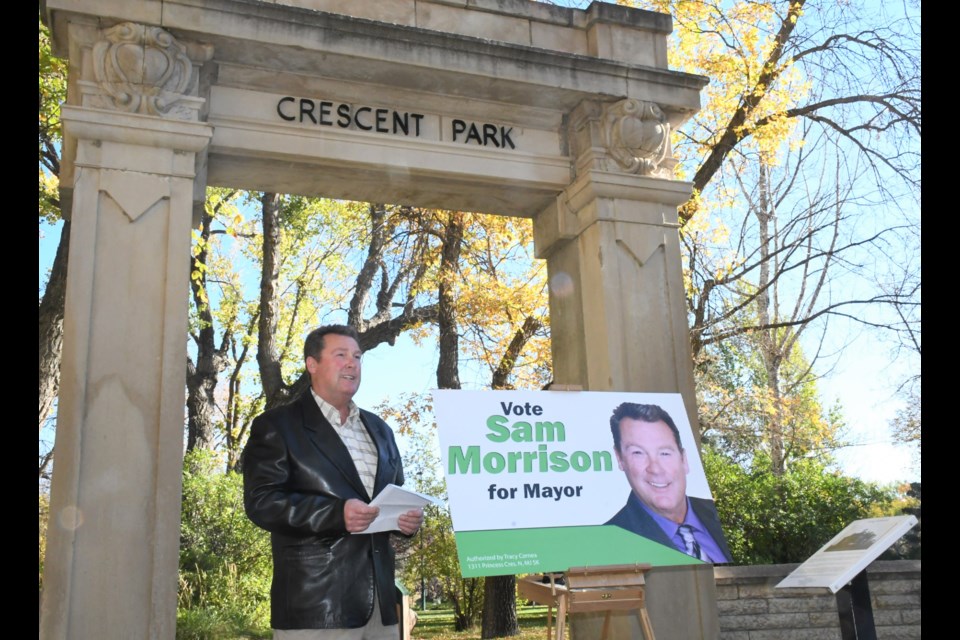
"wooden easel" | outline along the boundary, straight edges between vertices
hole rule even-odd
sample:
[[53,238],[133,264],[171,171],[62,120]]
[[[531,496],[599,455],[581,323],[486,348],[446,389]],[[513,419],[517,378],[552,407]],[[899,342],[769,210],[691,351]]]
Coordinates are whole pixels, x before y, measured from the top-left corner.
[[548,609],[547,640],[551,640],[552,608],[557,607],[557,629],[556,640],[564,640],[567,614],[571,613],[594,612],[606,611],[602,632],[601,640],[606,640],[609,632],[611,613],[615,611],[638,609],[642,634],[646,640],[655,640],[651,623],[645,604],[645,573],[651,569],[651,564],[633,564],[570,568],[564,575],[566,584],[555,584],[555,574],[549,574],[550,583],[543,583],[532,577],[519,580],[519,593],[524,597],[539,604],[546,604]]

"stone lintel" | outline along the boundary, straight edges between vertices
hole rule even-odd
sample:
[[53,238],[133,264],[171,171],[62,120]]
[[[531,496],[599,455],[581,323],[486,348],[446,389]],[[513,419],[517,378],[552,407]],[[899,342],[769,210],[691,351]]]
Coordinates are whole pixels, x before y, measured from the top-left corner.
[[[379,21],[251,0],[165,0],[160,19],[152,22],[187,40],[200,39],[216,48],[215,62],[227,62],[264,69],[277,69],[426,91],[448,86],[464,97],[517,104],[548,106],[566,112],[588,95],[631,96],[659,102],[665,111],[695,112],[699,107],[699,92],[707,81],[704,77],[667,70],[665,59],[641,64],[547,48],[393,23],[386,10]],[[103,16],[106,25],[114,15],[117,21],[132,19],[128,3],[117,0],[48,0],[47,9],[55,26],[64,23],[53,14],[55,10]],[[55,28],[54,35],[58,43],[67,37],[65,29]],[[472,8],[464,11],[463,23],[468,17],[485,15]],[[601,17],[618,7],[595,9]],[[611,26],[601,19],[596,25]],[[477,82],[463,82],[472,76]]]
[[223,118],[217,120],[209,158],[208,184],[339,198],[369,200],[530,217],[556,196],[569,179],[569,162],[562,156],[495,150],[440,141],[419,140],[329,128],[299,128],[282,124],[272,125]]

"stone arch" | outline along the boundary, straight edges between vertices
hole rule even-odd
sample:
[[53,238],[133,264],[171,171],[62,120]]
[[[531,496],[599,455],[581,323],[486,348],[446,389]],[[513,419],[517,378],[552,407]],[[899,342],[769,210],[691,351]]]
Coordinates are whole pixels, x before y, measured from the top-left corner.
[[[582,11],[517,0],[387,0],[361,3],[336,0],[46,0],[43,9],[57,53],[69,59],[68,103],[61,110],[65,129],[61,189],[72,227],[57,438],[41,628],[43,638],[99,638],[122,634],[163,638],[174,636],[184,373],[183,354],[190,229],[207,184],[533,217],[537,255],[571,278],[574,295],[550,298],[556,381],[593,390],[681,391],[695,408],[681,274],[676,207],[690,195],[690,185],[672,180],[671,131],[696,112],[705,78],[669,71],[665,54],[670,16],[597,3]],[[674,638],[710,636],[710,608],[694,598]],[[667,575],[651,580],[650,605],[655,611],[658,580],[666,603],[677,588]],[[680,581],[698,582],[692,569]]]

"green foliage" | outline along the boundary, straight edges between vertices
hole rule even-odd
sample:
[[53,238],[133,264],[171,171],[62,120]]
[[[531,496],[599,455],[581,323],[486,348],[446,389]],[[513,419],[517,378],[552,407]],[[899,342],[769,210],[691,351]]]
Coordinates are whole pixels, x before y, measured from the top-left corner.
[[39,22],[39,105],[38,114],[39,136],[39,213],[41,220],[51,224],[60,218],[58,185],[59,161],[59,149],[61,138],[60,105],[66,100],[66,62],[52,54],[49,30]]
[[881,558],[893,560],[900,559],[921,559],[921,527],[922,523],[921,510],[921,482],[914,482],[903,487],[904,495],[899,511],[900,515],[914,515],[918,521],[916,525],[895,543],[891,548],[887,550]]
[[269,626],[269,586],[272,572],[269,535],[254,525],[245,515],[242,503],[242,477],[235,472],[222,473],[223,461],[213,452],[196,450],[186,455],[184,463],[177,638],[201,637],[205,638],[228,637],[249,629],[262,629]]
[[817,460],[798,460],[777,477],[771,470],[769,462],[758,456],[749,467],[742,466],[709,447],[704,447],[702,454],[705,469],[733,558],[736,564],[762,564],[802,562],[853,520],[891,514],[895,491],[830,471]]
[[[773,463],[775,468],[787,467],[794,460],[816,457],[825,464],[832,462],[832,453],[841,443],[845,426],[840,405],[825,407],[821,405],[819,391],[811,365],[796,341],[784,357],[765,357],[765,341],[768,337],[777,340],[790,329],[778,329],[735,336],[704,349],[698,371],[697,386],[701,435],[704,441],[738,462],[756,466],[755,456]],[[773,451],[779,451],[780,460],[769,460]]]
[[[414,638],[421,640],[480,640],[482,634],[479,628],[468,631],[456,631],[456,616],[454,612],[448,609],[439,609],[426,612],[418,612],[418,621],[413,633]],[[513,637],[518,640],[542,640],[547,623],[547,608],[543,606],[517,606],[517,616],[520,629],[519,635]]]
[[[461,574],[449,508],[430,505],[425,508],[425,520],[413,543],[399,559],[399,573],[403,582],[411,593],[432,592],[453,605],[456,631],[460,631],[474,627],[483,608],[484,582],[479,578],[464,579]],[[381,405],[376,411],[399,426],[398,431],[408,438],[404,462],[406,481],[417,491],[446,500],[446,482],[437,472],[441,468],[439,444],[434,423],[423,424],[424,417],[432,416],[432,407],[427,396],[414,394],[401,398],[397,405]]]
[[900,443],[915,445],[919,454],[921,438],[921,392],[920,375],[908,382],[908,388],[901,393],[906,403],[897,413],[890,425],[895,439]]

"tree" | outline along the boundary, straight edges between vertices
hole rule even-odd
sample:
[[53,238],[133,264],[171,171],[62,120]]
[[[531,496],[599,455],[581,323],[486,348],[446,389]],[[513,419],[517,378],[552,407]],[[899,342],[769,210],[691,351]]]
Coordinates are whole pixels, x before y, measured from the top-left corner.
[[[674,136],[674,151],[679,160],[677,177],[693,181],[694,196],[681,210],[692,349],[699,376],[710,376],[709,368],[723,358],[721,343],[746,336],[763,366],[771,402],[769,442],[775,449],[783,428],[779,368],[798,344],[808,347],[810,376],[814,377],[828,320],[836,318],[873,328],[898,329],[892,309],[913,313],[920,301],[904,287],[885,286],[877,277],[901,258],[903,233],[915,225],[914,213],[918,210],[920,111],[918,8],[909,4],[877,10],[857,2],[841,4],[808,0],[765,2],[656,0],[632,4],[673,14],[675,30],[669,46],[673,67],[711,77],[703,109]],[[778,469],[782,455],[774,454],[770,460]]]
[[[210,190],[204,209],[199,229],[194,234],[194,241],[191,253],[191,291],[193,308],[196,314],[190,334],[196,349],[196,357],[187,359],[187,452],[198,448],[212,450],[215,445],[215,418],[216,406],[215,395],[220,373],[229,365],[229,352],[236,318],[227,319],[225,323],[231,330],[225,330],[219,346],[215,344],[214,314],[209,301],[207,276],[209,269],[211,235],[217,233],[213,228],[214,220],[227,208],[232,207],[232,202],[237,194],[232,191]],[[237,306],[231,306],[235,314]]]
[[[882,326],[876,307],[907,303],[882,291],[867,288],[874,274],[857,266],[887,249],[900,227],[870,227],[860,218],[870,199],[853,193],[850,178],[856,178],[854,168],[835,156],[832,167],[823,163],[834,147],[817,138],[794,153],[785,153],[780,167],[765,165],[761,158],[753,158],[758,168],[754,175],[746,166],[738,177],[739,200],[745,207],[735,235],[710,233],[702,228],[687,233],[691,312],[694,319],[691,333],[701,395],[708,405],[702,408],[702,432],[726,432],[727,442],[739,432],[750,436],[738,446],[742,449],[764,443],[775,473],[781,473],[788,458],[837,446],[838,415],[823,415],[815,394],[815,367],[830,317],[849,317],[857,309],[857,321]],[[738,210],[738,205],[716,211],[719,220]],[[735,417],[746,412],[756,417],[737,426]],[[803,345],[815,345],[811,359],[803,354]],[[733,371],[744,362],[748,377]],[[850,297],[846,290],[857,288],[864,294]]]
[[[760,460],[770,464],[772,473],[780,475],[795,461],[813,458],[824,464],[832,462],[832,452],[842,444],[844,424],[839,407],[822,407],[816,377],[802,351],[796,344],[773,364],[765,358],[764,343],[758,343],[762,335],[751,334],[729,339],[711,349],[711,362],[697,378],[697,387],[702,441],[741,464],[750,465]],[[780,340],[782,332],[773,332],[772,340]]]
[[830,471],[817,460],[801,460],[778,475],[772,472],[770,462],[759,458],[746,467],[729,459],[707,446],[702,456],[707,477],[716,498],[716,505],[734,561],[738,564],[772,564],[804,561],[833,536],[855,519],[891,514],[894,497],[893,491]]
[[[884,187],[886,171],[913,187],[919,184],[920,92],[918,6],[880,9],[860,3],[839,4],[814,0],[751,2],[657,0],[637,4],[673,15],[676,26],[672,60],[676,68],[706,75],[714,80],[707,91],[707,103],[678,141],[681,155],[696,159],[692,180],[696,192],[703,194],[722,172],[727,161],[749,142],[769,157],[774,155],[797,121],[804,120],[819,130],[837,133],[836,143],[861,155],[874,170],[878,187]],[[703,199],[694,199],[683,210],[682,217],[689,220],[702,210]]]
[[[484,606],[484,581],[479,578],[462,578],[460,570],[449,508],[430,505],[425,509],[425,521],[415,540],[398,553],[400,572],[405,583],[413,589],[419,588],[424,599],[428,590],[435,589],[436,593],[453,604],[455,629],[460,632],[474,627]],[[438,471],[441,467],[435,427],[431,419],[432,407],[426,396],[414,394],[395,399],[378,407],[377,411],[398,426],[399,432],[407,437],[408,446],[405,457],[405,471],[417,491],[431,495],[447,502],[446,483]]]
[[914,515],[917,519],[917,524],[894,544],[891,548],[886,551],[882,557],[886,559],[921,559],[921,527],[922,523],[921,510],[921,482],[912,482],[906,487],[904,505],[899,512],[903,515]]
[[893,436],[898,442],[914,445],[919,460],[921,440],[921,405],[922,389],[919,362],[921,355],[920,308],[921,282],[919,265],[920,245],[920,230],[918,225],[909,230],[907,246],[912,248],[901,263],[896,264],[882,285],[902,302],[894,306],[898,322],[894,323],[895,333],[895,354],[904,355],[913,363],[913,372],[900,385],[897,392],[905,403],[891,422]]
[[[307,388],[308,378],[303,372],[301,347],[303,334],[322,316],[337,308],[347,308],[347,322],[360,329],[361,345],[367,351],[385,342],[392,343],[401,332],[435,318],[436,306],[419,293],[418,283],[432,263],[422,219],[417,210],[270,194],[245,194],[210,189],[203,225],[194,234],[192,282],[192,335],[197,354],[188,361],[188,446],[211,439],[194,439],[190,434],[211,433],[213,415],[229,454],[228,465],[235,467],[252,418],[264,409],[288,401]],[[246,220],[234,202],[239,197],[255,212]],[[216,398],[221,372],[227,372],[225,397]],[[252,354],[256,356],[257,376],[248,372]],[[397,296],[405,296],[397,314]]]
[[[333,287],[325,287],[316,268],[335,272],[342,267],[337,257],[345,238],[323,233],[323,225],[341,214],[335,207],[298,198],[281,198],[273,194],[255,195],[210,188],[200,228],[194,232],[191,281],[191,335],[195,352],[187,361],[188,413],[188,449],[213,447],[216,434],[222,434],[231,468],[236,465],[249,422],[263,407],[265,397],[281,397],[285,390],[280,366],[272,366],[269,358],[259,367],[266,380],[258,386],[267,391],[252,395],[247,394],[245,367],[262,336],[267,346],[263,353],[273,353],[278,362],[299,353],[299,346],[290,346],[301,338],[305,318],[311,317],[313,310],[332,301]],[[248,208],[259,204],[262,231],[258,232],[256,219],[246,220],[239,206]],[[278,285],[294,292],[287,307],[279,305]],[[229,370],[224,399],[217,399],[221,373]],[[339,230],[362,222],[343,213]],[[278,357],[276,339],[283,340]],[[250,273],[259,273],[260,279],[251,278]]]
[[[40,299],[38,312],[39,326],[39,427],[42,429],[56,398],[59,385],[59,373],[70,232],[70,222],[62,217],[59,187],[61,129],[60,116],[60,105],[66,98],[66,62],[52,55],[49,31],[40,21],[39,28],[39,211],[41,224],[61,223],[60,235],[55,258]],[[50,455],[41,461],[40,474],[44,475],[52,459],[52,449]]]
[[[546,301],[543,270],[528,260],[515,264],[511,259],[532,247],[532,229],[529,221],[456,212],[439,211],[427,213],[424,219],[440,243],[438,268],[425,279],[435,284],[437,293],[437,341],[438,347],[437,383],[439,388],[456,389],[461,388],[460,361],[465,357],[480,363],[489,370],[492,388],[506,388],[531,382],[541,386],[549,372],[548,342],[544,333]],[[452,544],[453,538],[448,513],[428,513],[428,520],[420,535],[430,539],[428,555],[435,559],[421,561],[420,572],[429,564],[449,572],[441,577],[447,596],[454,602],[458,630],[474,625],[478,602],[483,602],[483,626],[480,635],[485,638],[510,636],[519,633],[516,614],[516,584],[514,575],[489,577],[484,580],[460,578]],[[409,400],[404,411],[391,412],[400,422],[402,431],[411,432],[411,413],[419,416],[422,410],[411,411]]]

